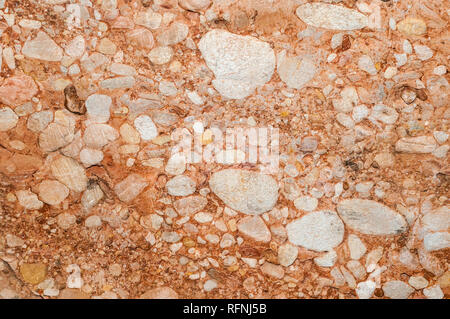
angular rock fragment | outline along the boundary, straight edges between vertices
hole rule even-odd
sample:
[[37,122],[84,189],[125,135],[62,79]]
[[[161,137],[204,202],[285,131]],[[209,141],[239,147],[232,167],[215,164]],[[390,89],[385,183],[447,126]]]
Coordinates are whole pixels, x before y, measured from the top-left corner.
[[37,35],[34,39],[28,40],[24,45],[22,52],[26,57],[37,59],[50,62],[56,62],[61,61],[63,55],[63,51],[44,31],[39,31]]
[[347,226],[363,234],[372,235],[380,235],[384,236],[389,235],[397,235],[403,233],[407,228],[407,223],[403,216],[394,211],[388,207],[372,200],[354,199],[348,199],[340,202],[337,206],[337,210],[340,216]]
[[124,202],[130,202],[138,196],[148,185],[147,180],[141,176],[137,174],[130,174],[123,180],[114,187],[114,190],[119,199]]
[[286,56],[286,52],[283,51],[277,55],[277,71],[282,81],[286,83],[287,86],[291,88],[300,89],[306,86],[308,82],[313,79],[318,69],[315,63],[311,57],[305,56],[290,57]]
[[296,14],[301,20],[307,24],[318,28],[322,28],[334,30],[355,30],[365,28],[368,24],[368,17],[355,10],[349,9],[339,5],[333,5],[322,3],[315,3],[309,3],[299,6],[296,10]]
[[71,158],[62,156],[52,162],[51,167],[51,171],[54,177],[60,182],[65,185],[70,189],[76,192],[81,192],[86,189],[88,180],[84,169],[78,162]]
[[247,236],[252,239],[259,242],[269,242],[271,238],[270,232],[268,228],[264,222],[263,219],[258,216],[247,216],[239,221],[237,225],[238,230],[245,236]]
[[19,118],[16,114],[11,108],[7,107],[2,107],[4,108],[0,108],[0,131],[7,131],[15,127],[17,124]]

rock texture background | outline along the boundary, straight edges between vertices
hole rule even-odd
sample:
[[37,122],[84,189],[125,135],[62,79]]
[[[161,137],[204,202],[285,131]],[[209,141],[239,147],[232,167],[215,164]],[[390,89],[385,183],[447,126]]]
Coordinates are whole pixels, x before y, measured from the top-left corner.
[[[448,298],[450,293],[449,250],[450,246],[449,165],[449,3],[441,0],[336,0],[332,1],[206,0],[0,0],[0,298]],[[184,135],[200,134],[203,146],[212,143],[212,129],[270,127],[280,129],[280,166],[273,174],[260,172],[257,166],[228,162],[239,153],[227,153],[221,164],[188,163],[179,153],[173,154],[175,129],[184,129]]]

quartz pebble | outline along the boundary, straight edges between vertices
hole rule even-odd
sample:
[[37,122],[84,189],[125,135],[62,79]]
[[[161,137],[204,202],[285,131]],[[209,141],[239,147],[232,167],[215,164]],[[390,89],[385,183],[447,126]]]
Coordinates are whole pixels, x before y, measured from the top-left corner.
[[411,293],[413,293],[414,289],[407,284],[401,281],[397,280],[392,280],[394,281],[389,281],[384,284],[382,288],[385,296],[392,299],[407,299]]
[[198,45],[202,55],[205,60],[208,67],[212,70],[216,77],[213,81],[213,85],[219,93],[225,97],[232,99],[241,99],[251,94],[255,88],[264,84],[271,79],[275,66],[275,55],[269,44],[250,36],[242,36],[230,33],[223,30],[216,29],[208,32],[200,41]]
[[253,240],[260,242],[269,242],[271,238],[271,234],[268,228],[264,222],[263,219],[258,216],[247,216],[242,219],[238,222],[237,227],[240,233],[241,233],[245,236],[247,236]]
[[209,182],[211,190],[227,205],[231,208],[250,215],[258,215],[272,209],[278,197],[278,186],[273,178],[267,175],[242,170],[230,169],[226,169],[213,174]]
[[349,9],[342,6],[326,4],[324,3],[308,3],[300,6],[296,9],[296,13],[299,18],[306,23],[315,27],[336,30],[354,30],[363,28],[368,24],[368,20],[366,16],[358,12],[359,11]]
[[293,244],[301,246],[314,251],[328,251],[337,246],[342,242],[344,234],[344,225],[336,213],[329,211],[316,211],[308,214],[288,224],[286,228],[289,240]]
[[399,234],[407,230],[407,226],[406,222],[402,216],[388,207],[371,200],[355,199],[349,199],[340,202],[337,207],[337,210],[340,216],[348,227],[364,234],[373,235],[390,235]]

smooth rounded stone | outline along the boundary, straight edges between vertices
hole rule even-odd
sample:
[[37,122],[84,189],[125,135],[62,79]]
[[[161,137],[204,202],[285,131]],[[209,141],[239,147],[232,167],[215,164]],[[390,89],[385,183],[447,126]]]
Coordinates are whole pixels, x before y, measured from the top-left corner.
[[89,167],[93,165],[99,164],[103,159],[104,156],[102,151],[94,149],[88,148],[83,148],[80,153],[80,160],[85,167]]
[[376,69],[372,59],[370,56],[366,55],[363,55],[359,58],[358,63],[358,67],[362,70],[370,74],[371,75],[376,75],[377,73],[377,69]]
[[165,46],[174,45],[186,39],[189,32],[189,29],[187,25],[183,23],[179,22],[173,22],[169,27],[165,29],[162,33],[157,36],[157,40],[158,42],[161,46]]
[[203,36],[198,45],[202,55],[205,60],[207,65],[212,71],[216,77],[212,82],[215,89],[223,96],[230,99],[241,99],[246,97],[253,93],[256,88],[263,85],[270,80],[275,68],[275,55],[273,50],[268,43],[261,41],[256,38],[249,36],[243,36],[230,33],[224,30],[214,29]]
[[51,166],[51,170],[52,174],[57,180],[65,185],[70,189],[76,192],[81,192],[85,190],[87,186],[88,180],[86,175],[85,170],[78,162],[71,158],[62,156],[52,162]]
[[96,215],[91,215],[93,216],[89,216],[85,221],[85,226],[88,228],[96,228],[101,226],[102,224],[102,222],[100,217]]
[[217,288],[218,284],[216,280],[210,279],[205,282],[203,286],[204,291],[208,292],[213,290],[213,289]]
[[271,176],[249,171],[236,169],[227,169],[213,173],[209,181],[209,184],[212,192],[216,195],[228,206],[233,209],[249,215],[258,215],[270,210],[275,206],[278,198],[278,184]]
[[395,280],[391,281],[389,281],[384,284],[382,288],[383,291],[385,296],[392,299],[407,299],[414,291],[414,289],[403,281]]
[[30,76],[24,75],[19,75],[10,77],[3,81],[2,85],[0,87],[0,103],[15,107],[19,106],[31,100],[32,97],[38,93],[38,89],[34,81]]
[[[200,212],[194,215],[194,220],[198,222],[199,223],[208,223],[212,221],[213,220],[213,216],[211,214],[203,212]],[[225,230],[226,232],[226,227]]]
[[183,175],[178,175],[173,178],[166,183],[166,187],[169,194],[173,196],[186,196],[190,195],[194,193],[196,189],[196,183],[190,177]]
[[429,59],[433,56],[434,52],[427,46],[426,45],[422,45],[415,43],[414,46],[414,50],[417,56],[420,60],[425,61]]
[[186,10],[191,11],[195,11],[193,12],[204,10],[208,8],[211,4],[211,0],[178,0],[178,2],[179,6]]
[[140,134],[142,140],[147,141],[154,139],[158,135],[158,131],[155,125],[150,117],[146,115],[141,115],[134,120],[134,125],[136,129]]
[[424,246],[427,251],[435,251],[443,249],[448,248],[450,247],[450,233],[446,232],[436,232],[434,233],[426,234],[424,237]]
[[90,124],[85,130],[83,136],[83,140],[86,146],[90,148],[97,149],[101,149],[110,142],[116,140],[119,136],[118,132],[112,127],[106,124]]
[[43,202],[38,199],[38,196],[29,190],[20,190],[16,192],[16,195],[20,205],[27,209],[32,210],[37,210],[42,208],[43,206]]
[[154,64],[160,65],[165,64],[171,61],[172,58],[174,53],[172,48],[167,46],[158,46],[160,47],[156,47],[149,52],[148,57],[150,61]]
[[92,184],[88,186],[88,187],[84,192],[81,199],[81,205],[85,211],[88,211],[93,207],[98,204],[100,200],[104,197],[104,193],[103,192],[98,184]]
[[342,113],[338,113],[336,116],[336,118],[337,122],[346,128],[352,129],[353,127],[354,129],[355,124],[353,120],[349,115]]
[[66,212],[67,213],[62,213],[57,216],[57,224],[61,229],[66,230],[70,229],[72,226],[76,224],[76,218],[75,216],[71,214]]
[[293,221],[286,226],[289,241],[294,244],[301,246],[310,250],[319,251],[328,251],[337,246],[342,242],[344,234],[344,224],[335,212],[329,211],[316,211],[318,212],[313,212]]
[[314,258],[314,263],[321,267],[333,267],[337,260],[337,253],[334,251],[336,250],[331,250],[322,255]]
[[427,30],[427,27],[425,21],[419,18],[412,17],[408,17],[400,21],[397,25],[397,30],[405,35],[410,36],[420,36],[425,34]]
[[124,123],[120,128],[120,134],[122,138],[126,143],[131,144],[139,144],[140,142],[140,135],[139,133],[134,127],[127,123]]
[[124,202],[130,202],[136,198],[148,185],[148,183],[146,179],[140,175],[136,174],[131,174],[128,176],[114,187],[114,190],[119,199]]
[[359,260],[365,254],[367,250],[366,247],[359,237],[351,233],[348,237],[347,243],[349,248],[350,254],[350,258],[355,260]]
[[69,144],[73,141],[74,137],[74,131],[72,127],[55,123],[51,123],[40,133],[39,138],[39,145],[41,149],[45,152],[52,152],[57,150]]
[[72,39],[65,48],[65,51],[67,55],[73,58],[79,58],[84,54],[86,46],[84,36],[80,35]]
[[271,234],[267,226],[264,222],[262,218],[258,216],[248,216],[243,218],[237,223],[237,227],[239,232],[255,241],[268,243],[271,239]]
[[183,174],[186,168],[186,159],[183,153],[174,153],[169,159],[166,165],[165,169],[166,173],[170,174],[171,175],[178,175]]
[[109,121],[110,115],[110,110],[112,103],[112,98],[106,95],[97,94],[93,94],[88,97],[85,103],[86,107],[86,111],[90,120],[97,123],[105,123]]
[[307,196],[303,196],[298,198],[294,201],[294,206],[299,210],[307,211],[309,212],[313,211],[317,208],[318,204],[318,200],[316,198]]
[[368,18],[364,15],[355,10],[349,9],[343,6],[326,4],[324,3],[309,3],[299,6],[296,10],[296,15],[305,23],[314,27],[335,30],[355,30],[365,28],[368,24]]
[[39,191],[39,196],[42,201],[50,205],[57,205],[66,199],[69,194],[69,189],[63,184],[57,181],[53,180],[45,180],[40,183],[38,187]]
[[289,88],[300,89],[306,86],[308,82],[312,80],[316,74],[318,69],[315,63],[311,57],[303,56],[287,57],[285,49],[277,55],[277,71],[281,79]]
[[429,283],[427,279],[422,276],[411,276],[408,281],[409,285],[410,285],[417,290],[419,290],[427,287]]
[[175,243],[181,240],[181,235],[174,231],[164,231],[161,236],[161,240],[170,243]]
[[180,216],[188,216],[196,213],[200,211],[205,207],[206,207],[207,203],[208,202],[206,198],[202,196],[188,196],[190,197],[183,198],[178,200],[174,202],[174,207]]
[[415,137],[405,137],[398,140],[395,145],[395,151],[402,153],[411,153],[424,154],[433,152],[437,146],[435,139],[431,136],[419,136]]
[[423,227],[425,231],[447,231],[450,227],[450,206],[443,206],[433,211],[428,213],[422,217],[422,221]]
[[44,110],[46,111],[42,111],[34,113],[28,118],[27,124],[27,128],[31,131],[35,133],[38,133],[44,130],[53,120],[53,112],[49,110]]
[[403,216],[386,206],[377,202],[371,200],[357,199],[348,199],[340,202],[337,206],[337,210],[340,216],[347,226],[361,233],[368,235],[397,235],[406,231],[408,226],[406,221]]
[[283,268],[282,266],[273,264],[269,262],[265,262],[260,268],[262,273],[271,277],[273,277],[277,279],[281,279],[283,278],[285,273]]
[[390,66],[388,67],[387,67],[383,75],[385,79],[390,79],[396,75],[397,75],[398,71],[398,69],[396,67]]
[[359,299],[370,299],[373,295],[374,292],[376,288],[376,283],[370,280],[369,280],[362,282],[358,283],[356,288],[355,291]]
[[121,76],[117,77],[104,80],[100,82],[100,87],[104,89],[108,89],[112,90],[117,89],[127,89],[132,88],[135,84],[135,78],[132,76]]
[[140,299],[178,299],[178,295],[172,288],[168,287],[160,287],[149,290],[140,296]]
[[27,57],[40,60],[52,62],[57,62],[62,60],[63,55],[63,51],[44,31],[39,31],[37,35],[34,39],[26,41],[22,49],[22,54]]
[[102,38],[99,42],[97,47],[97,51],[103,54],[108,55],[113,55],[116,53],[117,47],[110,39],[106,38]]
[[7,107],[2,107],[4,108],[0,108],[0,131],[7,131],[15,127],[17,124],[19,118],[16,114],[11,108]]
[[371,117],[386,124],[394,124],[397,120],[399,116],[396,110],[395,109],[381,104],[377,104],[372,108]]
[[137,28],[127,32],[126,36],[130,44],[138,48],[143,49],[148,49],[146,50],[153,48],[153,47],[155,43],[154,38],[152,32],[148,30],[145,28]]
[[444,294],[442,290],[439,285],[434,285],[434,286],[427,288],[423,289],[423,293],[427,298],[428,299],[442,299],[444,298]]
[[47,267],[45,264],[41,263],[25,263],[21,265],[20,264],[19,270],[22,277],[24,281],[30,284],[35,285],[36,285],[44,281],[47,275]]
[[133,76],[137,75],[136,69],[133,67],[132,66],[120,63],[112,63],[109,68],[109,71],[117,75],[128,76]]
[[297,258],[298,254],[298,247],[295,246],[289,243],[285,243],[285,244],[279,246],[278,251],[278,260],[279,264],[285,267],[287,267],[294,263],[294,262]]

